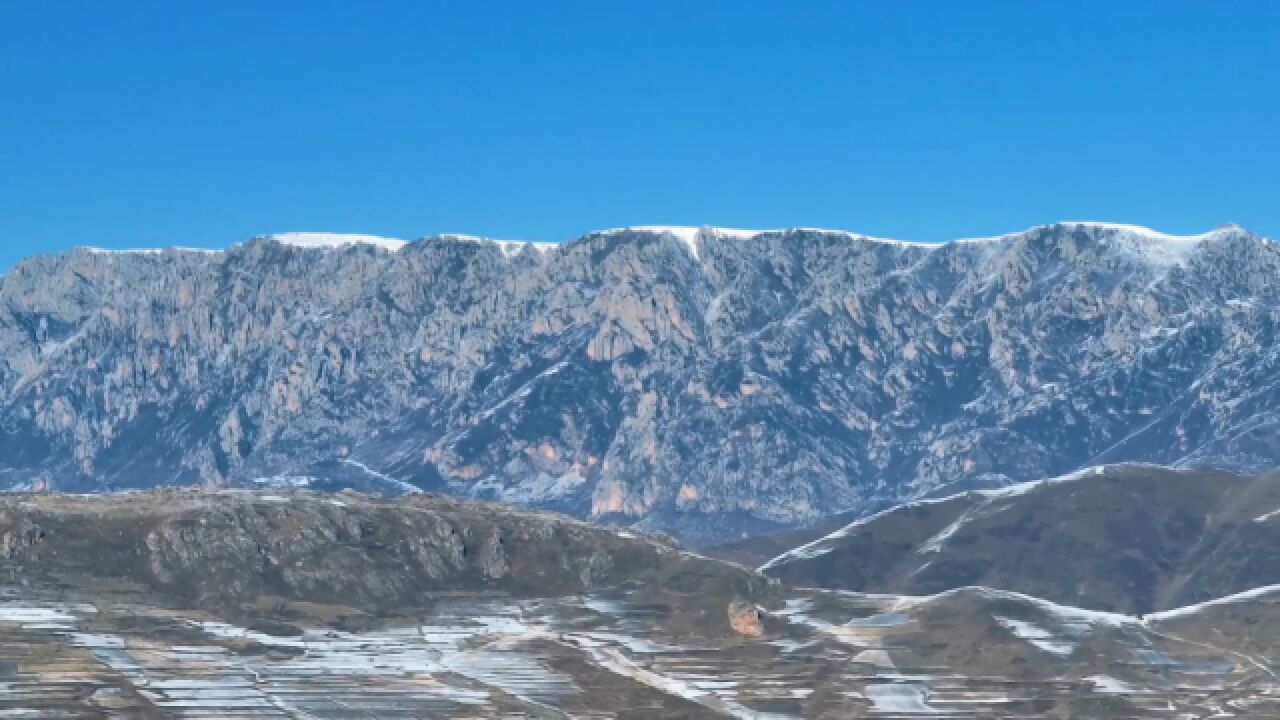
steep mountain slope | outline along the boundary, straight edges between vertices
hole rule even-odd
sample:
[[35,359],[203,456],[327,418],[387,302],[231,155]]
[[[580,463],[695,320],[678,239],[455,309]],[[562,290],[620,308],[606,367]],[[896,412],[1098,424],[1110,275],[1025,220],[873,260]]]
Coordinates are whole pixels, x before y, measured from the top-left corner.
[[814,523],[840,513],[862,514],[946,488],[994,487],[1103,462],[1224,463],[1256,468],[1278,462],[1277,323],[1280,319],[1280,253],[1272,243],[1233,226],[1185,239],[1123,226],[1068,222],[995,238],[931,246],[814,229],[755,233],[714,229],[642,228],[601,232],[555,247],[452,235],[406,243],[359,236],[292,235],[257,239],[221,252],[175,251],[115,253],[82,250],[20,262],[0,287],[0,486],[95,490],[175,484],[242,485],[291,483],[397,492],[418,488],[517,502],[670,531],[692,542],[714,542],[753,532]]
[[827,536],[773,559],[762,570],[791,584],[864,591],[919,595],[978,585],[1020,592],[1065,604],[1138,615],[1192,604],[1280,581],[1280,473],[1249,477],[1217,472],[1171,470],[1152,466],[1111,466],[1048,481],[905,505],[848,525]]

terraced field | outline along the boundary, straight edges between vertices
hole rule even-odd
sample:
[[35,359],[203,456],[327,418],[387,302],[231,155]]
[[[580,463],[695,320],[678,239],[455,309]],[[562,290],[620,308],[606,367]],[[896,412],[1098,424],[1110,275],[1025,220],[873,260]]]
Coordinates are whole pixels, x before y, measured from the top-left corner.
[[[0,716],[31,718],[395,718],[883,717],[1260,717],[1280,715],[1280,687],[1274,655],[1248,653],[1183,636],[1188,617],[1149,621],[1064,608],[1017,595],[977,589],[924,599],[814,592],[795,594],[779,612],[765,614],[761,636],[692,641],[664,629],[665,609],[635,602],[623,593],[528,601],[475,597],[446,600],[414,621],[358,630],[287,626],[265,618],[249,627],[231,624],[200,612],[147,605],[125,595],[93,604],[69,596],[9,589],[0,603]],[[1276,612],[1266,600],[1249,602],[1250,612]]]
[[357,495],[160,492],[100,497],[8,496],[0,509],[0,718],[292,718],[298,720],[369,718],[1071,718],[1280,717],[1280,585],[1142,617],[1072,607],[1017,593],[972,586],[913,596],[795,588],[733,564],[706,559],[658,539],[587,525],[559,516],[423,496],[391,502]]

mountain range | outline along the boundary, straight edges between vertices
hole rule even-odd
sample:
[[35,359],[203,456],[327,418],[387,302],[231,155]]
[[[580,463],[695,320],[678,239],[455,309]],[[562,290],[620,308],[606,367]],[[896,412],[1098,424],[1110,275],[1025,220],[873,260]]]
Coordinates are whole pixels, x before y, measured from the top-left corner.
[[445,234],[408,243],[365,236],[290,234],[257,238],[224,250],[99,251],[85,248],[23,260],[0,280],[0,488],[99,491],[169,486],[353,488],[387,494],[427,491],[523,504],[672,535],[695,544],[867,515],[904,501],[1008,485],[1101,464],[1132,461],[1254,470],[1279,464],[1280,252],[1272,242],[1233,225],[1189,237],[1106,223],[1059,223],[992,238],[923,245],[813,228],[757,232],[717,228],[637,227],[597,232],[560,244],[519,243]]

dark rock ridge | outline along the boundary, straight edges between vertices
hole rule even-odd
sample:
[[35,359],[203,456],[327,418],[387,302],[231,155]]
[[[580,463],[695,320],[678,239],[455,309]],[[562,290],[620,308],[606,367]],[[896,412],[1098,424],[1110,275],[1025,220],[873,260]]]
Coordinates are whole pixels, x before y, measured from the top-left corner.
[[762,568],[766,574],[796,585],[881,593],[925,595],[978,585],[1018,592],[1069,605],[1134,615],[1186,606],[1280,582],[1280,472],[1253,476],[1133,465],[1092,468],[1063,478],[990,491],[980,491],[901,506],[856,522],[772,560]]
[[265,599],[355,607],[373,617],[418,611],[443,597],[492,595],[513,598],[549,598],[626,588],[638,599],[670,607],[692,626],[730,633],[730,608],[742,603],[771,603],[776,583],[738,567],[686,553],[662,541],[612,531],[559,515],[424,494],[392,500],[345,492],[332,495],[303,491],[276,494],[227,491],[162,490],[104,495],[14,494],[0,499],[0,578],[14,585],[70,588],[103,593],[115,583],[175,603],[233,616],[240,607],[261,605]]
[[263,237],[223,251],[100,252],[82,249],[23,261],[0,284],[0,488],[102,490],[184,484],[219,486],[292,483],[393,492],[417,488],[527,504],[670,532],[692,542],[711,542],[873,510],[947,488],[992,487],[1115,460],[1264,467],[1280,460],[1277,335],[1280,253],[1271,242],[1232,225],[1186,239],[1124,226],[1068,222],[984,240],[922,245],[804,229],[756,233],[713,229],[645,228],[599,232],[553,247],[445,235],[403,245],[332,236]]

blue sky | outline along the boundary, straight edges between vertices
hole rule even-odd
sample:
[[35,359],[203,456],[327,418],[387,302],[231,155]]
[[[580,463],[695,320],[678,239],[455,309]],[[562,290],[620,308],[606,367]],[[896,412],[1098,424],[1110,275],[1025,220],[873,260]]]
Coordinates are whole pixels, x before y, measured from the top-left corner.
[[407,238],[447,231],[536,240],[563,240],[590,230],[630,224],[715,224],[741,227],[824,226],[917,240],[992,234],[1057,220],[1095,219],[1148,225],[1172,232],[1196,232],[1231,220],[1273,237],[1280,235],[1280,65],[1274,43],[1280,3],[1268,2],[697,2],[234,2],[102,3],[0,1],[0,269],[25,255],[71,247],[223,246],[256,234],[294,230],[360,231]]

